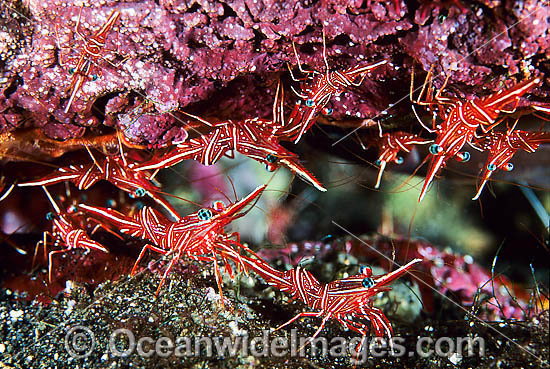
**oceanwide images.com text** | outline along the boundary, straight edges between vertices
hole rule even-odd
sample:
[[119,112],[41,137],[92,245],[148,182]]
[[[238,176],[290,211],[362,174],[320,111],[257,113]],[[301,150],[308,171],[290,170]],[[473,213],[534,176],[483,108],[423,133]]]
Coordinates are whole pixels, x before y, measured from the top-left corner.
[[317,357],[322,356],[330,358],[351,357],[360,364],[371,358],[390,356],[396,357],[415,356],[427,357],[431,356],[448,357],[451,361],[475,355],[483,356],[485,352],[485,340],[480,337],[442,337],[435,340],[430,337],[417,337],[415,344],[406,343],[404,337],[394,337],[390,345],[386,339],[368,338],[354,337],[350,338],[334,337],[329,340],[324,337],[311,338],[299,336],[296,329],[292,329],[287,337],[273,337],[270,330],[264,330],[261,336],[252,337],[246,334],[231,337],[185,336],[175,338],[169,337],[137,337],[131,330],[124,328],[115,329],[110,335],[108,342],[98,342],[90,328],[83,326],[73,326],[67,330],[65,338],[65,347],[69,355],[75,359],[84,358],[100,351],[107,358],[125,358],[135,355],[142,357],[198,357],[233,357],[240,356],[269,357],[304,357],[308,354]]

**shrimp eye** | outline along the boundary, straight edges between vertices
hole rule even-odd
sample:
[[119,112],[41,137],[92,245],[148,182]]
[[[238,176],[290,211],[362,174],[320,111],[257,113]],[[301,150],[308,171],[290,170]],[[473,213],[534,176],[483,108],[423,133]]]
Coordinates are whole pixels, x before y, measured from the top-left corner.
[[505,167],[505,170],[508,171],[512,171],[514,169],[514,165],[511,163],[507,163]]
[[458,156],[461,162],[468,162],[470,160],[471,156],[469,152],[465,151],[466,152],[459,153]]
[[334,236],[330,234],[327,235],[322,238],[321,239],[320,241],[322,242],[327,241],[333,238]]
[[310,107],[314,106],[314,100],[312,99],[308,99],[308,101],[307,99],[305,103],[306,105],[306,106]]
[[375,161],[375,165],[377,166],[380,166],[381,164],[381,160],[379,159]]
[[116,205],[116,201],[113,199],[108,199],[106,202],[106,206],[109,208],[115,207]]
[[278,162],[279,158],[277,156],[270,154],[269,153],[266,157],[266,162],[267,160],[266,166],[266,170],[270,172],[276,171],[277,167],[275,164]]
[[362,282],[362,286],[365,288],[372,288],[374,286],[374,282],[372,278],[368,277],[365,277]]
[[214,210],[218,211],[222,211],[225,207],[225,205],[223,201],[215,201],[214,200],[213,205]]
[[360,265],[359,272],[361,274],[363,274],[369,277],[372,275],[372,269],[370,267],[363,265],[361,267]]
[[48,212],[46,215],[46,219],[49,220],[53,220],[55,216],[56,215],[52,212]]
[[76,206],[72,205],[67,208],[67,213],[69,214],[73,214],[77,212],[77,210]]
[[73,75],[75,72],[75,68],[69,68],[68,72],[69,72],[70,75]]
[[329,116],[333,114],[333,109],[331,108],[324,108],[323,110],[323,114],[325,115],[329,115]]
[[497,169],[495,164],[489,164],[487,167],[488,170],[491,171],[495,171]]
[[436,144],[431,144],[429,148],[429,152],[434,155],[436,155],[442,152],[443,150],[443,149],[440,145]]
[[403,157],[399,156],[395,159],[395,163],[398,164],[402,164],[404,161]]
[[91,78],[93,82],[94,81],[95,81],[99,78],[97,74],[92,74]]
[[146,190],[143,188],[138,188],[135,192],[135,196],[138,197],[142,197],[146,194]]
[[269,163],[274,164],[278,162],[278,157],[271,154],[268,154],[266,157],[266,159]]
[[198,218],[201,220],[208,220],[212,217],[212,213],[209,209],[205,208],[198,210]]

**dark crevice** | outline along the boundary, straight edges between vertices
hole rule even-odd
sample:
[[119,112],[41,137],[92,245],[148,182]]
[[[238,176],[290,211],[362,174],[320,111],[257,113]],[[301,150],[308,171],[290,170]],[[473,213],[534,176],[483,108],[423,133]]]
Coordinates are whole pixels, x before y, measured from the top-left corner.
[[306,9],[312,7],[315,3],[315,1],[313,0],[303,0],[301,3],[304,9]]
[[170,50],[162,50],[161,52],[162,56],[161,60],[162,60],[164,65],[170,68],[177,69],[177,67],[181,61],[177,60],[173,55]]
[[339,35],[333,39],[332,44],[344,46],[348,46],[352,41],[350,37],[346,34],[341,34]]
[[299,44],[298,51],[299,54],[314,55],[316,51],[313,43],[308,43],[300,45]]
[[219,21],[223,21],[223,20],[228,18],[231,17],[239,18],[238,14],[228,5],[226,3],[222,3],[223,8],[224,12],[223,17],[222,15],[219,19]]
[[268,38],[261,32],[257,29],[255,29],[253,28],[252,30],[254,34],[254,49],[257,50],[261,50],[262,46],[262,41]]
[[380,37],[373,43],[379,46],[388,46],[395,45],[399,43],[399,39],[400,37],[404,37],[409,32],[405,31],[400,31],[395,34],[387,35]]
[[312,25],[307,25],[301,32],[296,35],[296,37],[304,36],[312,33],[316,30],[315,29]]
[[405,0],[405,5],[406,5],[409,17],[410,20],[414,20],[414,17],[416,12],[420,6],[420,3],[416,0]]
[[191,7],[186,10],[186,13],[199,13],[202,8],[201,7],[199,3],[195,2]]
[[189,47],[189,49],[193,50],[198,49],[203,47],[203,44],[202,44],[198,41],[195,39],[193,34],[190,34],[188,38],[187,39],[187,44]]
[[91,112],[93,116],[103,121],[105,116],[105,107],[109,100],[113,98],[119,94],[119,92],[112,92],[99,97],[94,101],[91,107]]
[[7,99],[8,98],[17,90],[18,86],[23,84],[24,83],[23,79],[19,76],[16,76],[12,81],[8,87],[4,90],[4,95]]

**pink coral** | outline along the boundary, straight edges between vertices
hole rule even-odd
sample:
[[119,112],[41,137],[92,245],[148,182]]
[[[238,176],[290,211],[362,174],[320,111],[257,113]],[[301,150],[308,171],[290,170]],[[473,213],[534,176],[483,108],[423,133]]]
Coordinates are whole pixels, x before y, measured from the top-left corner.
[[[12,8],[19,16],[10,50],[19,50],[2,56],[0,83],[6,100],[0,107],[0,129],[5,132],[16,129],[24,119],[27,127],[44,127],[45,134],[60,139],[78,137],[89,131],[100,132],[103,124],[129,132],[127,139],[152,144],[164,144],[167,132],[181,129],[181,122],[151,116],[131,129],[121,123],[135,106],[134,98],[153,100],[159,113],[195,106],[194,112],[203,116],[213,115],[222,118],[236,112],[244,117],[262,116],[265,105],[258,102],[272,100],[272,90],[265,87],[281,76],[288,76],[286,65],[297,66],[290,42],[295,41],[303,66],[324,72],[322,30],[326,36],[328,57],[331,68],[343,68],[364,61],[387,59],[392,64],[352,93],[343,94],[340,101],[333,101],[336,121],[354,119],[359,123],[388,109],[388,104],[407,94],[413,58],[427,71],[434,64],[436,73],[451,73],[450,85],[459,82],[470,87],[468,93],[479,94],[486,86],[495,90],[507,77],[495,75],[495,71],[544,73],[544,65],[537,62],[548,50],[548,20],[543,16],[549,7],[540,0],[503,5],[497,1],[483,3],[452,1],[438,3],[422,2],[422,8],[413,9],[402,1],[345,2],[334,0],[316,2],[241,0],[216,2],[212,1],[143,0],[130,2],[105,1],[99,6],[86,1],[82,8],[67,0],[28,1],[29,8]],[[114,9],[120,10],[120,18],[108,35],[103,57],[92,69],[98,71],[99,79],[86,81],[78,92],[68,114],[63,113],[69,96],[70,69],[81,54],[85,41],[73,31],[81,11],[80,32],[86,40],[99,29]],[[414,25],[411,19],[421,9],[431,15],[424,23]],[[548,95],[548,86],[544,85],[533,93],[540,96]],[[228,89],[233,83],[241,84],[238,91]],[[390,114],[396,114],[405,107],[397,106]],[[254,103],[242,103],[252,94]],[[290,105],[295,98],[288,94],[287,100]],[[386,88],[389,82],[397,88]]]

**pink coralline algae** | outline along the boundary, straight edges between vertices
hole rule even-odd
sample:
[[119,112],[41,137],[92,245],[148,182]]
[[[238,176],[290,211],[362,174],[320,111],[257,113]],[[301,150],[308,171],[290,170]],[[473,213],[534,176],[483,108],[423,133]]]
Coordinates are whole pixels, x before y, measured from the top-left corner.
[[[451,75],[449,83],[468,87],[465,93],[476,95],[498,88],[511,74],[521,79],[529,75],[548,73],[548,21],[549,6],[541,0],[503,4],[497,1],[470,2],[454,1],[422,2],[414,9],[408,1],[321,1],[317,2],[241,0],[231,1],[105,1],[100,4],[88,1],[78,5],[68,0],[30,1],[24,2],[7,1],[3,6],[4,19],[0,35],[0,43],[5,46],[0,56],[0,133],[20,128],[40,127],[47,136],[60,140],[104,133],[106,125],[124,132],[129,142],[146,145],[163,145],[175,138],[183,140],[187,134],[189,119],[166,118],[166,113],[189,109],[196,115],[229,118],[236,114],[243,117],[268,116],[270,106],[261,102],[273,100],[273,82],[282,77],[287,89],[298,84],[290,79],[287,64],[300,76],[292,47],[294,43],[304,68],[324,71],[323,52],[323,30],[326,38],[326,52],[331,69],[344,68],[358,63],[386,59],[389,64],[376,72],[355,91],[346,93],[331,103],[334,109],[333,124],[343,121],[355,121],[356,126],[388,109],[390,116],[411,109],[403,104],[390,108],[389,104],[408,94],[411,66],[427,71],[434,66],[436,87],[442,83],[443,75]],[[67,114],[63,112],[70,96],[71,70],[82,53],[85,44],[101,27],[114,9],[120,11],[120,17],[107,36],[101,57],[90,69],[90,74],[79,90]],[[151,111],[132,120],[133,109],[145,102],[153,103]],[[535,98],[548,96],[549,86],[547,82],[532,92]],[[288,109],[297,98],[290,93],[285,95]],[[74,30],[80,14],[79,35]],[[252,97],[253,103],[243,101]]]
[[[480,304],[481,308],[478,312],[485,317],[492,320],[499,319],[527,319],[529,301],[526,297],[527,293],[519,288],[514,289],[510,280],[500,274],[492,275],[490,271],[475,263],[471,256],[466,256],[447,251],[441,251],[432,246],[422,245],[418,249],[418,253],[425,258],[423,263],[427,266],[437,290],[443,294],[450,292],[466,306],[471,306],[475,304]],[[486,299],[483,303],[479,301]]]

